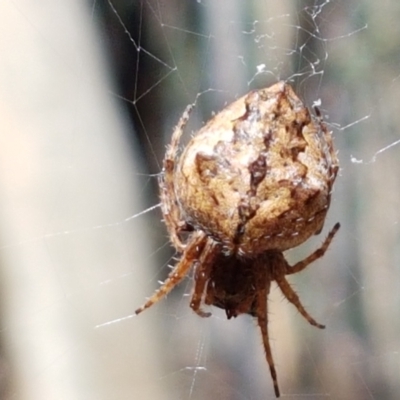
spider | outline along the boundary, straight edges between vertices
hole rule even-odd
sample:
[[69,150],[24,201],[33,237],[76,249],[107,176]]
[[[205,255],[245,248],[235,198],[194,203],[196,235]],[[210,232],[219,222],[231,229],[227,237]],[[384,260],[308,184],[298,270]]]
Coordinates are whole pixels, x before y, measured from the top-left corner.
[[287,83],[279,82],[269,88],[253,91],[232,103],[215,116],[193,137],[179,156],[179,142],[193,105],[188,106],[175,128],[170,145],[167,149],[159,181],[162,213],[173,245],[182,256],[164,283],[136,312],[137,315],[159,301],[184,279],[190,270],[194,268],[194,287],[190,306],[200,317],[208,317],[212,314],[203,310],[203,304],[224,308],[228,319],[243,314],[249,314],[257,319],[260,329],[276,397],[280,394],[268,333],[268,298],[271,282],[275,281],[286,298],[310,324],[320,329],[324,329],[306,310],[285,276],[300,272],[313,262],[324,255],[339,227],[338,222],[330,232],[321,247],[303,260],[290,267],[282,252],[302,243],[312,235],[321,233],[329,206],[332,187],[338,171],[338,159],[332,143],[331,135],[322,120],[319,110],[315,109],[316,115],[311,114]]

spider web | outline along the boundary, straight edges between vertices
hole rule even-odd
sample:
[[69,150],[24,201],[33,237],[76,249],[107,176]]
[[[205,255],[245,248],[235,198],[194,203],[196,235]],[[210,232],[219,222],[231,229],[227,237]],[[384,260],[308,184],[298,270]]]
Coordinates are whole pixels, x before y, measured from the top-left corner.
[[176,260],[161,220],[156,179],[171,131],[187,104],[197,102],[183,141],[215,112],[244,93],[285,79],[310,107],[317,104],[334,135],[341,166],[324,232],[286,255],[292,264],[312,252],[337,220],[342,226],[327,255],[291,280],[310,314],[328,327],[322,332],[308,325],[274,288],[269,299],[270,335],[282,396],[297,399],[397,399],[399,391],[400,284],[398,155],[400,140],[397,130],[400,73],[398,62],[400,9],[394,0],[379,4],[375,2],[328,1],[108,0],[49,2],[40,4],[32,0],[7,0],[0,4],[0,87],[1,155],[0,182],[3,192],[0,202],[2,326],[0,362],[0,397],[6,399],[229,399],[252,400],[275,397],[257,325],[247,316],[228,321],[221,310],[212,309],[211,319],[198,318],[188,306],[192,280],[188,279],[162,302],[135,318],[132,311],[160,284]]

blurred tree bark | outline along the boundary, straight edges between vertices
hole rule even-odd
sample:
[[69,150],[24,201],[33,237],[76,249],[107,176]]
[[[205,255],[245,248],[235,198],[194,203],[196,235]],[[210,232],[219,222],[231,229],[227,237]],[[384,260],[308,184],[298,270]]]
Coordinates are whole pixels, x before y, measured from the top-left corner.
[[158,342],[154,318],[150,315],[134,327],[129,321],[96,329],[97,325],[130,314],[152,289],[142,283],[150,266],[147,227],[145,217],[126,223],[127,217],[145,208],[138,194],[142,185],[136,173],[142,169],[137,149],[131,147],[127,135],[126,119],[109,95],[112,91],[95,21],[85,2],[71,0],[41,3],[31,0],[0,2],[0,148],[1,310],[1,335],[2,361],[0,367],[1,399],[146,399],[150,400],[171,398],[159,377],[162,373],[160,360],[157,356]]

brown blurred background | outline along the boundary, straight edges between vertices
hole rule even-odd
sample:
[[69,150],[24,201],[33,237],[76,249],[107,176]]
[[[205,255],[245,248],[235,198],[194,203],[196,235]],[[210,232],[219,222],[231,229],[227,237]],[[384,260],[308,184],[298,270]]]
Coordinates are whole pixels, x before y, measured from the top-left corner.
[[326,256],[291,280],[311,315],[328,327],[322,332],[309,326],[275,288],[270,299],[270,333],[282,396],[294,399],[398,399],[400,390],[400,178],[399,100],[400,96],[400,8],[397,1],[332,1],[146,0],[48,1],[12,0],[0,4],[0,399],[138,399],[142,400],[191,399],[253,400],[275,398],[257,326],[249,316],[227,321],[222,311],[214,309],[212,318],[204,320],[193,314],[188,306],[189,278],[165,300],[137,318],[132,313],[169,273],[166,265],[175,263],[158,208],[138,217],[134,215],[158,203],[156,176],[173,127],[187,104],[199,97],[185,137],[227,103],[253,89],[269,85],[280,79],[289,80],[308,105],[321,100],[320,108],[333,132],[341,166],[324,232],[286,255],[293,264],[316,248],[336,221],[343,225]]

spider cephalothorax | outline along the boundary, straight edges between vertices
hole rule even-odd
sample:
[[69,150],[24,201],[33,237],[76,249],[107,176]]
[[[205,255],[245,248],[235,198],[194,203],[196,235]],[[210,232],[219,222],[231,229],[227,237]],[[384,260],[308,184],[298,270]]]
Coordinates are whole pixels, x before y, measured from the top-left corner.
[[202,309],[202,304],[212,305],[225,309],[228,319],[246,313],[258,319],[276,396],[280,395],[267,329],[268,320],[267,299],[272,281],[276,282],[284,295],[297,309],[310,324],[323,329],[307,312],[284,276],[301,271],[325,253],[340,224],[335,225],[321,247],[305,259],[292,266],[287,263],[282,252],[302,243],[312,235],[321,232],[330,203],[331,190],[338,170],[338,161],[331,137],[317,110],[317,116],[312,116],[289,85],[282,81],[270,87],[251,92],[228,106],[214,117],[193,137],[179,157],[178,152],[179,141],[192,107],[188,107],[176,127],[164,160],[160,184],[162,212],[173,246],[183,255],[164,283],[143,306],[136,310],[138,314],[158,301],[175,287],[187,274],[191,267],[195,268],[193,293],[190,307],[203,318],[212,315]]

